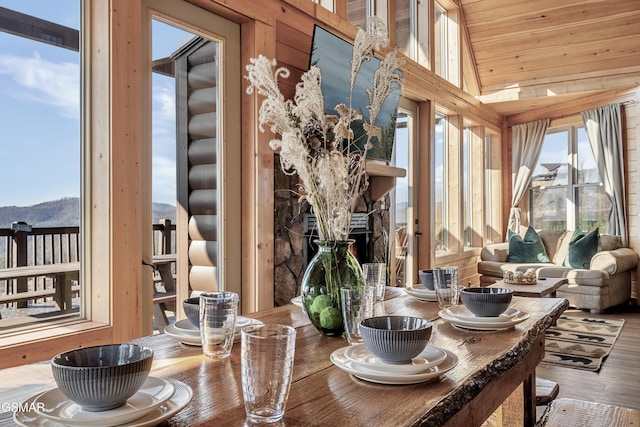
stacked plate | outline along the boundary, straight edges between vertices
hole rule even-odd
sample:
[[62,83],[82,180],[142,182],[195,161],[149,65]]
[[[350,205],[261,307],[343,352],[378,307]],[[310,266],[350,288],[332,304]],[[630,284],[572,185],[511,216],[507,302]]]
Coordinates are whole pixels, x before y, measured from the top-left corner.
[[406,293],[417,299],[422,301],[426,301],[437,302],[437,298],[435,290],[430,290],[427,288],[420,284],[414,285],[407,284],[405,288]]
[[[194,346],[201,346],[201,339],[200,330],[193,325],[187,319],[183,319],[165,327],[164,332],[168,335],[184,344]],[[237,316],[235,330],[235,339],[236,341],[240,339],[240,328],[253,324],[261,324],[262,322],[242,316]]]
[[363,380],[376,383],[397,385],[422,383],[438,379],[441,375],[455,367],[459,359],[449,351],[432,346],[427,346],[424,351],[413,359],[411,363],[403,364],[389,364],[382,361],[370,352],[365,344],[357,344],[357,345],[341,348],[331,353],[331,361],[340,369],[351,374],[356,377]]
[[298,307],[301,309],[306,312],[305,308],[303,303],[302,296],[296,296],[290,300],[292,304],[296,305]]
[[20,410],[14,413],[14,420],[18,425],[26,427],[88,426],[103,427],[120,426],[139,427],[154,426],[173,416],[185,407],[192,400],[193,392],[189,386],[177,380],[148,377],[140,390],[129,399],[125,405],[111,410],[96,412],[85,411],[77,404],[66,398],[58,388],[53,389],[34,396],[28,399],[20,405]]
[[459,305],[440,310],[439,315],[443,320],[451,323],[456,326],[467,329],[491,331],[509,329],[525,320],[529,317],[529,313],[523,312],[511,307],[499,316],[495,317],[478,317],[471,312],[463,305]]

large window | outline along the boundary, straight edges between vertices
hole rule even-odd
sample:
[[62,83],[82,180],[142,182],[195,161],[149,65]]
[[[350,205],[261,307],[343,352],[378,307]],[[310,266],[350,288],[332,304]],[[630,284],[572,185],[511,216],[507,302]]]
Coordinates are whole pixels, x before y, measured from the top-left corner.
[[539,160],[534,171],[530,187],[530,209],[531,224],[538,229],[564,230],[579,227],[586,231],[600,228],[601,233],[606,230],[611,203],[602,186],[592,151],[584,127],[580,126],[550,130],[545,137]]
[[[0,106],[1,126],[0,137],[2,141],[0,177],[3,186],[0,197],[0,268],[67,263],[77,265],[80,257],[80,234],[81,106],[80,1],[64,0],[57,2],[35,1],[0,1]],[[79,317],[81,310],[79,266],[75,266],[68,276],[46,276],[0,280],[0,295],[6,303],[0,302],[0,331],[10,332],[17,327]],[[65,284],[69,285],[65,298],[55,297],[54,290],[66,289]],[[16,299],[27,294],[40,294],[40,298]]]
[[429,62],[429,32],[430,28],[428,24],[429,20],[429,2],[418,2],[414,0],[397,0],[395,3],[395,24],[396,32],[395,37],[397,50],[428,69],[432,68]]
[[[126,341],[151,332],[152,306],[151,268],[145,265],[151,258],[152,147],[151,102],[151,14],[145,2],[125,0],[82,0],[82,7],[47,1],[9,2],[24,8],[21,12],[77,30],[79,21],[87,31],[79,34],[79,49],[70,60],[68,50],[55,47],[65,59],[56,60],[39,47],[40,41],[22,50],[11,51],[4,38],[0,43],[0,79],[9,76],[14,80],[0,91],[12,95],[10,106],[2,106],[2,112],[7,118],[12,108],[31,121],[7,139],[11,162],[40,180],[31,180],[33,191],[25,187],[24,194],[33,196],[38,188],[49,188],[48,196],[59,197],[56,191],[67,189],[67,176],[80,175],[75,181],[82,227],[79,280],[83,283],[79,295],[80,314],[72,321],[0,336],[0,368],[47,359],[62,349],[104,343]],[[217,202],[226,212],[225,230],[214,230],[218,236],[239,235],[240,211],[240,108],[241,76],[239,27],[183,1],[150,0],[148,7],[159,8],[163,18],[172,17],[186,27],[223,35],[224,43],[222,64],[225,78],[219,93],[227,100],[217,112],[221,117],[220,135],[225,147],[219,160],[227,165],[224,182],[231,182]],[[227,271],[234,277],[240,277],[240,239],[224,239],[226,244],[219,252],[229,259]],[[23,109],[26,102],[53,106],[49,114]],[[61,125],[76,121],[75,136],[45,125]],[[227,281],[225,285],[239,292],[241,283]],[[42,38],[58,44],[59,37],[49,33]],[[17,187],[23,184],[17,174],[9,180]],[[37,134],[38,149],[26,142]],[[47,158],[52,168],[37,163],[41,157]],[[5,119],[2,134],[6,137],[10,130]],[[20,93],[18,81],[32,92]],[[199,227],[203,233],[211,232],[205,227]],[[77,145],[64,145],[73,139]],[[55,18],[45,12],[67,18]],[[0,7],[10,3],[0,0]],[[186,175],[177,178],[186,182]]]
[[499,136],[496,134],[486,133],[484,137],[484,205],[485,243],[496,243],[501,240],[502,232],[501,227],[497,227],[496,224],[501,224],[501,182],[502,164],[500,154]]
[[435,135],[433,151],[434,195],[434,231],[435,243],[434,248],[436,252],[441,251],[448,251],[449,232],[448,203],[449,196],[448,185],[448,153],[447,149],[448,129],[448,124],[447,117],[441,114],[436,114],[435,121]]
[[435,3],[434,18],[434,49],[435,53],[434,62],[434,69],[435,73],[458,87],[460,86],[459,60],[460,56],[457,13],[457,10],[454,5],[445,1]]
[[357,26],[361,26],[365,24],[366,18],[374,15],[375,6],[373,0],[347,0],[347,17],[348,21]]
[[501,202],[500,176],[501,172],[498,138],[484,127],[463,116],[451,114],[443,107],[438,107],[435,117],[434,140],[432,151],[433,174],[432,217],[433,227],[431,243],[437,257],[448,257],[446,263],[473,248],[478,248],[495,238],[499,232],[494,225],[500,223],[500,209],[495,209]]

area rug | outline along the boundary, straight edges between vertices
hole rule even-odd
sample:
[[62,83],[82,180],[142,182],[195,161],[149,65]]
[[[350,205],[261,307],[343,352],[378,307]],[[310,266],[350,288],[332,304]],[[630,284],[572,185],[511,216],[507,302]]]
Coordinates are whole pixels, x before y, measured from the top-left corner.
[[545,357],[542,362],[550,364],[597,372],[601,368],[604,358],[608,356],[624,325],[624,319],[611,319],[589,318],[579,313],[572,313],[561,316],[558,320],[556,325],[549,327],[546,332]]

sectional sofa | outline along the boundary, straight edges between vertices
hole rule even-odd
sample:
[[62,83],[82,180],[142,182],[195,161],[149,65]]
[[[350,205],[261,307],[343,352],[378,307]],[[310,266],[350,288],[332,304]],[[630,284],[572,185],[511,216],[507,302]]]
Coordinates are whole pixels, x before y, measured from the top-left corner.
[[[542,242],[549,262],[510,262],[510,258],[518,258],[516,253],[509,257],[509,242],[488,245],[481,250],[481,260],[478,265],[478,272],[480,276],[481,286],[486,286],[502,279],[505,271],[522,272],[534,267],[537,277],[556,278],[566,278],[569,282],[557,289],[556,296],[568,299],[571,306],[581,309],[587,309],[594,313],[599,313],[606,309],[629,301],[631,294],[632,279],[635,280],[638,256],[634,250],[622,247],[620,237],[604,234],[599,236],[600,241],[599,250],[588,262],[588,268],[578,268],[565,265],[570,244],[574,235],[574,231],[555,231],[541,230],[536,232]],[[523,238],[524,231],[518,237]]]

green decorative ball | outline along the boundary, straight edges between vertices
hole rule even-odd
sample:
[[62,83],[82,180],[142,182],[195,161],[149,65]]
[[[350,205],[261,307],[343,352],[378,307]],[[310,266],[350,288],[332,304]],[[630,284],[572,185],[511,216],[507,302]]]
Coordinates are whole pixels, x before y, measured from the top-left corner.
[[326,307],[321,311],[320,316],[320,327],[328,329],[336,329],[342,327],[342,315],[340,311],[333,307]]
[[311,314],[315,315],[319,315],[325,308],[332,307],[333,305],[331,298],[325,294],[316,296],[309,308]]

